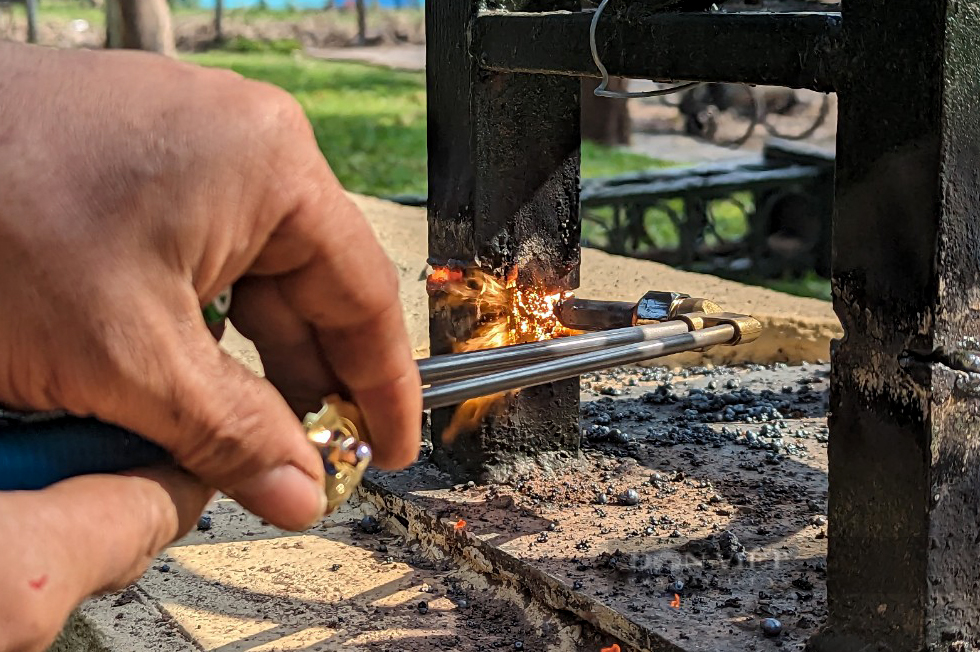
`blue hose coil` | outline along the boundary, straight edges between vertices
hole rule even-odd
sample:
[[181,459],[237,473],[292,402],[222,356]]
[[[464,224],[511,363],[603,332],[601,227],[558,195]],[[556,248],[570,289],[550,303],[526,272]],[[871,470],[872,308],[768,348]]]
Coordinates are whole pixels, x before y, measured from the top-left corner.
[[[73,477],[92,474],[117,473],[144,467],[175,464],[173,458],[162,448],[124,429],[96,420],[68,416],[50,417],[46,414],[37,419],[23,419],[26,414],[0,409],[0,491],[37,490]],[[229,286],[202,310],[205,321],[209,324],[223,323],[230,309],[232,290]]]
[[163,448],[124,429],[93,419],[64,417],[47,421],[14,423],[0,426],[0,491],[42,489],[63,480],[82,475],[121,472],[143,467],[175,464],[172,458]]

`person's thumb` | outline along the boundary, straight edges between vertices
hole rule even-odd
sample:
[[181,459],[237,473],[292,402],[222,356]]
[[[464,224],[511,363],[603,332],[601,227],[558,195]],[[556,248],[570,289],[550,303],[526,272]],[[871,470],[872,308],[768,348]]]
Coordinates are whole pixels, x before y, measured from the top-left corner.
[[327,506],[323,483],[325,472],[320,454],[307,438],[304,427],[275,388],[220,349],[199,314],[181,319],[152,319],[150,310],[142,310],[142,325],[130,332],[137,332],[141,341],[129,344],[140,351],[135,357],[146,368],[137,369],[125,361],[116,361],[131,391],[100,415],[153,441],[170,451],[181,466],[241,503],[245,508],[276,526],[295,531],[308,528],[321,519]]

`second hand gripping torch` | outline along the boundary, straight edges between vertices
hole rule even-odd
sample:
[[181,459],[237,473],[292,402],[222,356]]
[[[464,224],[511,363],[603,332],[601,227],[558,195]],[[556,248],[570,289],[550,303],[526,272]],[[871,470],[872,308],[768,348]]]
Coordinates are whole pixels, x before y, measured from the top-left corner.
[[[612,367],[638,363],[679,353],[747,343],[760,337],[761,323],[748,315],[729,313],[711,301],[678,293],[656,291],[647,293],[636,303],[567,298],[556,306],[556,318],[566,327],[581,334],[472,352],[428,357],[417,362],[423,385],[423,408],[430,409],[451,406],[476,398],[566,379]],[[88,474],[121,472],[141,467],[176,464],[165,450],[134,433],[97,420],[60,413],[23,413],[0,408],[0,491],[40,489],[68,478]],[[307,415],[303,422],[310,442],[319,451],[326,470],[325,488],[328,498],[328,514],[338,509],[357,488],[371,461],[370,437],[357,407],[337,395],[325,398],[321,411]],[[208,323],[224,322],[230,303],[230,293],[225,293],[203,310]]]

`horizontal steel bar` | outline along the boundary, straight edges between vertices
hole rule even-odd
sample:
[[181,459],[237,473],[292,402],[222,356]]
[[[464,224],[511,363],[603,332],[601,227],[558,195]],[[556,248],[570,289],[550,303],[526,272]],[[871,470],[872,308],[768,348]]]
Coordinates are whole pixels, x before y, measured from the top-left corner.
[[620,201],[627,202],[642,199],[657,199],[679,197],[691,195],[702,197],[708,195],[725,196],[737,191],[758,190],[783,187],[791,184],[811,182],[821,177],[823,170],[816,166],[802,166],[795,165],[761,171],[737,171],[712,175],[700,175],[692,173],[684,176],[646,182],[584,189],[581,195],[582,206],[601,206]]
[[[757,12],[710,13],[690,12],[652,13],[628,12],[624,16],[609,12],[601,17],[597,33],[598,51],[611,75],[640,79],[741,83],[806,88],[827,92],[835,91],[840,62],[842,17],[839,12],[807,12],[779,13]],[[524,13],[491,12],[480,15],[475,22],[473,52],[484,69],[499,71],[599,77],[589,46],[589,29],[593,12]]]
[[418,365],[423,385],[428,385],[445,381],[469,378],[516,367],[627,344],[648,341],[655,338],[686,333],[689,329],[687,323],[679,320],[655,324],[645,325],[571,336],[550,340],[464,353],[435,356],[419,360]]
[[668,355],[731,342],[736,334],[734,327],[729,325],[720,325],[692,332],[575,355],[481,376],[432,386],[423,391],[423,405],[426,410],[455,405],[469,399],[496,394],[500,392],[538,385],[574,377],[589,372],[616,366],[630,364]]

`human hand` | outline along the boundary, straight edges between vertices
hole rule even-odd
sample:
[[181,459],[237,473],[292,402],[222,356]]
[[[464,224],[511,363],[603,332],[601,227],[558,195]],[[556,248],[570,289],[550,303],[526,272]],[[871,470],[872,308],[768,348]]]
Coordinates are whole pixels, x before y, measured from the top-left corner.
[[41,652],[49,647],[73,609],[90,595],[123,588],[138,577],[161,549],[188,532],[213,493],[191,476],[179,471],[144,470],[123,476],[85,476],[64,481],[42,491],[0,493],[0,565],[4,570],[0,577],[0,649],[4,652]]
[[[322,464],[295,415],[319,408],[321,396],[345,389],[364,413],[378,467],[399,468],[416,459],[420,435],[421,389],[398,301],[396,274],[365,220],[345,194],[320,153],[302,109],[283,91],[225,71],[202,69],[141,52],[58,51],[1,43],[0,93],[0,276],[0,402],[21,409],[59,409],[100,418],[138,433],[170,450],[181,466],[275,525],[290,529],[306,528],[323,514]],[[201,317],[201,307],[234,282],[231,322],[259,348],[267,379],[255,377],[219,349]]]

